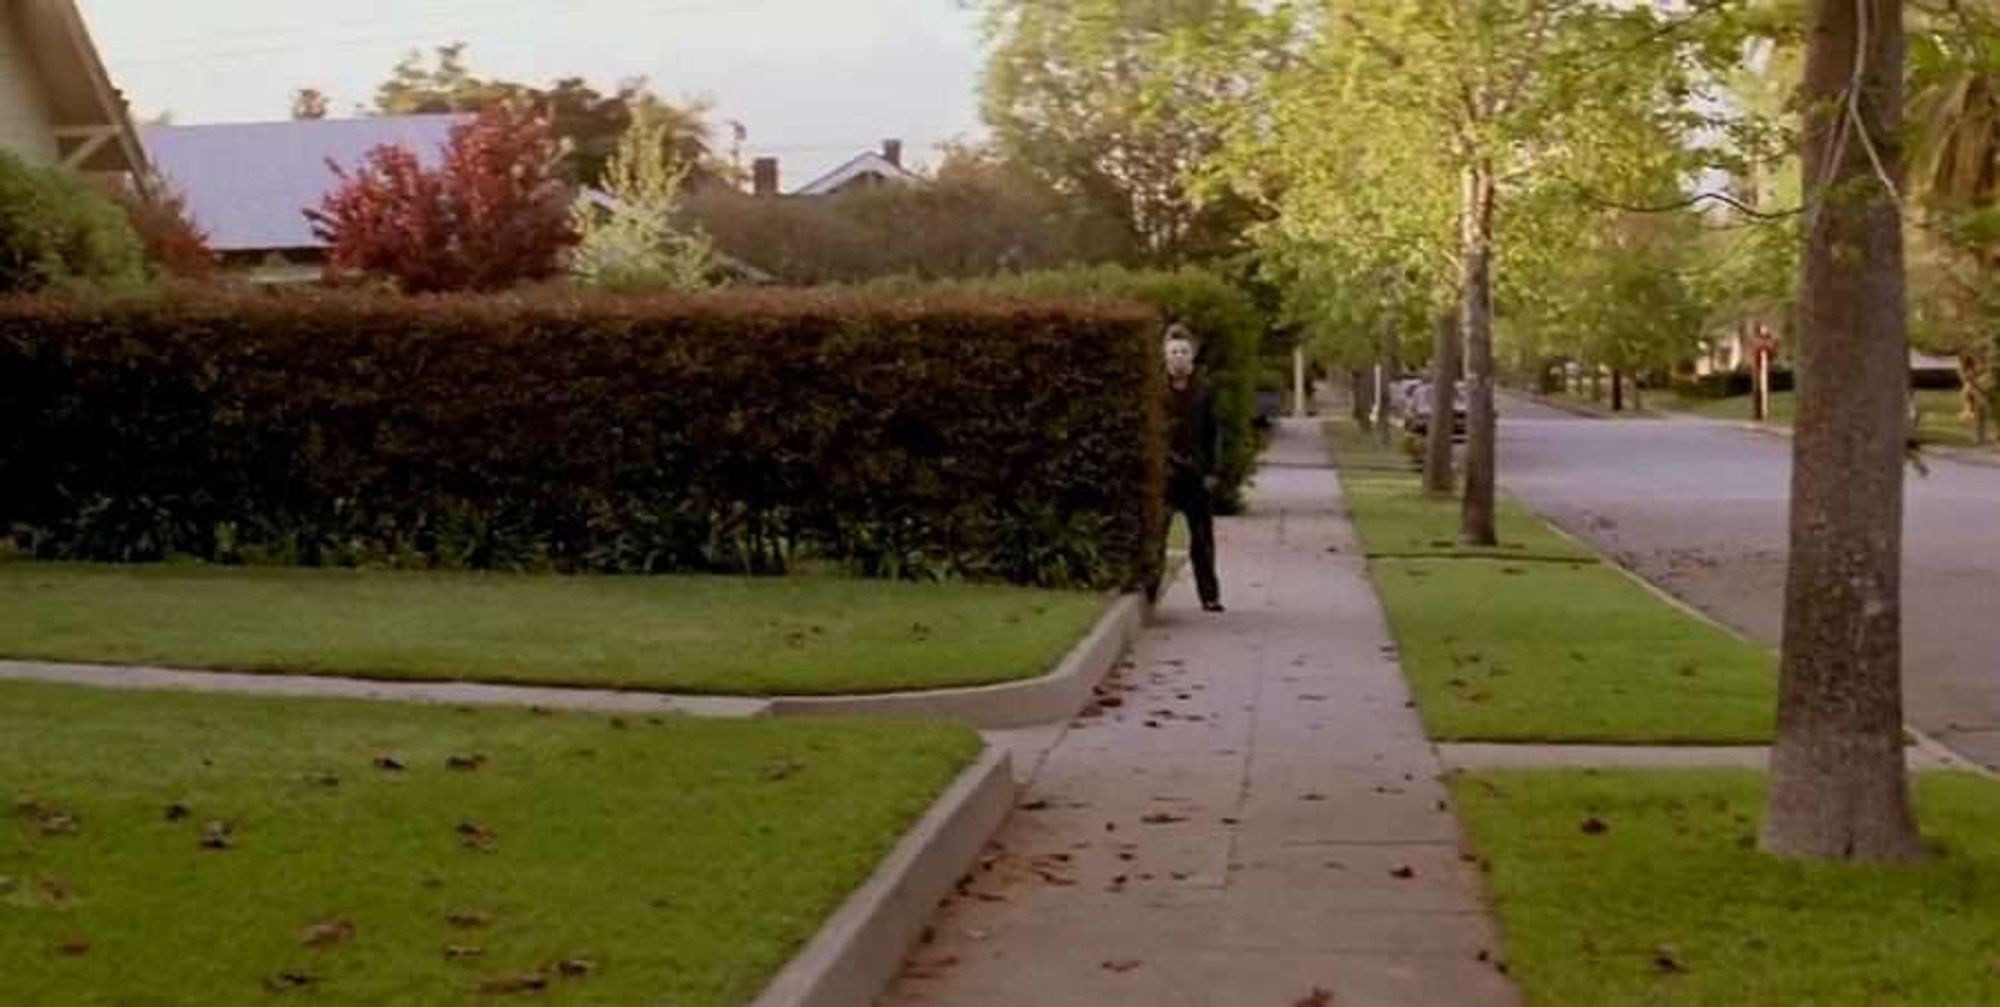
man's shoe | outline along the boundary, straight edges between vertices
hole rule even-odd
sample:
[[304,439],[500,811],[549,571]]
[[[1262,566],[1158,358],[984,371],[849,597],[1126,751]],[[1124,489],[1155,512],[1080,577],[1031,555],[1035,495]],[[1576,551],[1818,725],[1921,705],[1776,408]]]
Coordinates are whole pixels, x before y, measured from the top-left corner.
[[1206,612],[1221,613],[1226,611],[1224,605],[1219,601],[1203,601],[1201,607]]

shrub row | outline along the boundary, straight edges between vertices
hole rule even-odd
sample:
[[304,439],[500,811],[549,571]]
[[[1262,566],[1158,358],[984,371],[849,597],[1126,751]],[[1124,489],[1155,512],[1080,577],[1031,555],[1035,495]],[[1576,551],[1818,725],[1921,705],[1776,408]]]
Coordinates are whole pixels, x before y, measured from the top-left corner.
[[32,166],[11,152],[0,150],[0,293],[29,292],[52,287],[93,286],[137,288],[146,280],[145,251],[122,210],[101,187],[67,168]]
[[1226,513],[1239,510],[1262,443],[1254,426],[1257,386],[1264,363],[1260,348],[1272,321],[1246,291],[1211,272],[1191,267],[1174,270],[1133,270],[1116,264],[925,284],[910,280],[880,281],[868,289],[895,292],[935,291],[941,294],[1047,298],[1114,297],[1150,305],[1166,319],[1187,324],[1200,342],[1200,362],[1212,391],[1223,443],[1219,464],[1218,504]]
[[1136,304],[957,298],[915,301],[853,295],[757,294],[671,300],[556,297],[409,299],[319,293],[79,304],[38,298],[0,303],[0,525],[38,557],[136,561],[179,555],[222,561],[656,572],[683,570],[778,572],[805,558],[835,558],[868,575],[997,578],[1044,585],[1141,586],[1154,575],[1160,531],[1161,428],[1156,317]]

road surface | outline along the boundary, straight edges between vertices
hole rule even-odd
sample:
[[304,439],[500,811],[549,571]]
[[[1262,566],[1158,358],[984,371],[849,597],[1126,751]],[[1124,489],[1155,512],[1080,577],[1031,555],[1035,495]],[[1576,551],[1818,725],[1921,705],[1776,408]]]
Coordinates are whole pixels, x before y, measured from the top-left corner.
[[[1679,418],[1608,421],[1580,417],[1509,396],[1501,403],[1500,476],[1504,488],[1566,529],[1593,542],[1651,580],[1721,621],[1775,647],[1781,636],[1791,441],[1721,423]],[[1966,756],[2000,769],[2000,469],[1933,458],[1927,478],[1908,473],[1904,589],[1906,714],[1912,722]]]

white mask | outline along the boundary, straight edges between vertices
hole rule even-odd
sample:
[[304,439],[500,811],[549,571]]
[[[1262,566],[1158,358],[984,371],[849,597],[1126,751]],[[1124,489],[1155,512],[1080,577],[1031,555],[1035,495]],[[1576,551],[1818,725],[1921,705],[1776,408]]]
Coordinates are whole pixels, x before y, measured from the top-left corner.
[[1192,343],[1184,339],[1171,339],[1165,345],[1165,353],[1167,370],[1170,376],[1177,378],[1186,378],[1194,372],[1196,351]]

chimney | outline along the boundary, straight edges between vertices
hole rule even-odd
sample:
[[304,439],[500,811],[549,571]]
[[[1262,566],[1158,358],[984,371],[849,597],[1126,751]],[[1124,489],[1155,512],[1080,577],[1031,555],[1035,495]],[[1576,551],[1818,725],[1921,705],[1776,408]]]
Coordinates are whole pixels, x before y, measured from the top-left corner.
[[758,197],[776,197],[779,192],[779,160],[774,157],[759,157],[754,160],[752,168],[753,180],[753,194]]
[[899,139],[885,139],[882,144],[882,157],[897,167],[902,167],[903,142]]

